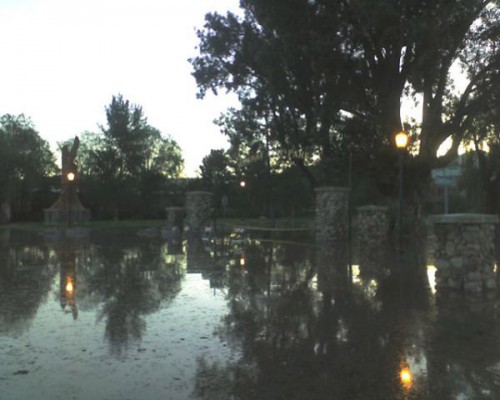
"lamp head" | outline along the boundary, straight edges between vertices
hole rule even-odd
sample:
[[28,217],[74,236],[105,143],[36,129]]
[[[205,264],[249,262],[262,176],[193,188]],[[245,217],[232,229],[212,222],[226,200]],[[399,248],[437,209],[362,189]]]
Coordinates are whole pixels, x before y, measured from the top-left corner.
[[71,182],[73,182],[75,178],[75,173],[73,172],[68,172],[66,176],[68,181]]
[[395,139],[396,147],[399,149],[404,149],[407,147],[409,140],[408,134],[406,132],[402,131],[398,133],[397,133],[395,137]]

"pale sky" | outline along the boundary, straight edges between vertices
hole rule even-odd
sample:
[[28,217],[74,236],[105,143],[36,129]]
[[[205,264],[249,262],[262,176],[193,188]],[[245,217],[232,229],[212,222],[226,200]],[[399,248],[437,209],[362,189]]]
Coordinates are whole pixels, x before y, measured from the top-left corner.
[[204,100],[195,99],[197,90],[188,58],[197,55],[195,27],[201,28],[205,13],[213,11],[237,10],[238,0],[88,0],[82,1],[60,0],[0,0],[0,46],[2,57],[0,64],[0,115],[23,113],[31,118],[38,132],[55,150],[57,142],[69,139],[86,131],[98,131],[98,124],[105,124],[104,107],[110,103],[112,95],[120,93],[131,102],[141,105],[149,123],[165,134],[169,134],[181,146],[186,164],[186,176],[195,176],[203,157],[212,149],[227,148],[227,141],[212,121],[230,106],[236,104],[235,97],[210,95]]

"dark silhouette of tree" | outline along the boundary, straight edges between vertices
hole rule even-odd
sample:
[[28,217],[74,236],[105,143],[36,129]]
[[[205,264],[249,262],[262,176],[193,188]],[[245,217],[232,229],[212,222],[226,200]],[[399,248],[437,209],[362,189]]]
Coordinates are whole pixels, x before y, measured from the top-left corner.
[[56,174],[57,169],[54,157],[47,142],[40,137],[30,119],[21,114],[17,116],[7,114],[0,117],[0,203],[4,203],[9,210],[13,204],[14,211],[22,212],[24,208],[28,208],[32,198],[32,193],[41,186],[44,177]]
[[101,217],[119,214],[130,217],[139,215],[146,216],[156,216],[162,208],[161,199],[162,189],[168,179],[178,178],[183,170],[183,160],[180,148],[171,137],[162,135],[160,131],[148,124],[141,107],[126,100],[120,95],[112,96],[112,101],[106,108],[107,126],[101,126],[101,133],[84,133],[81,137],[79,156],[79,167],[82,177],[82,201],[87,201],[97,215]]
[[[400,115],[402,97],[409,96],[422,99],[422,124],[415,133],[419,146],[418,158],[425,170],[438,163],[435,152],[446,138],[451,137],[454,141],[448,157],[455,156],[459,144],[474,120],[483,110],[498,102],[500,55],[497,44],[500,15],[497,2],[492,0],[452,0],[443,2],[387,1],[333,1],[281,0],[275,1],[247,0],[239,3],[244,12],[242,17],[232,14],[207,14],[205,26],[198,33],[200,40],[200,54],[191,60],[202,98],[207,91],[228,90],[238,94],[245,117],[264,125],[274,146],[300,167],[311,165],[310,156],[315,155],[331,169],[338,154],[339,142],[354,143],[354,138],[346,127],[354,123],[358,128],[358,145],[374,141],[380,146],[393,147],[393,135],[403,128]],[[470,83],[463,92],[457,94],[453,91],[452,68],[458,63],[464,67]]]

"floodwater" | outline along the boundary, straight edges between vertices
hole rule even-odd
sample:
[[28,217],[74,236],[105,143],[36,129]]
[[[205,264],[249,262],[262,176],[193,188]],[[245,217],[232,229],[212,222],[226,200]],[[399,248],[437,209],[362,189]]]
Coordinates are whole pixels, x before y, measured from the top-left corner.
[[471,299],[434,293],[432,271],[416,249],[408,249],[402,257],[395,257],[390,250],[362,248],[352,257],[350,269],[344,258],[327,252],[306,236],[259,239],[215,248],[198,241],[169,241],[153,234],[139,235],[133,230],[116,230],[65,236],[9,231],[0,231],[0,400],[51,399],[209,399],[213,400],[238,399],[313,399],[429,399],[500,399],[500,339],[499,304],[496,299]]

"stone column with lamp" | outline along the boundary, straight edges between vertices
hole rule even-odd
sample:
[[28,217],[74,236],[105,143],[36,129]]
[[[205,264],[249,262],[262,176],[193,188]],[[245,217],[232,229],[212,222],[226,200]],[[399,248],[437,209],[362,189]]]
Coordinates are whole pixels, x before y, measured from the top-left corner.
[[90,211],[83,207],[78,197],[77,189],[78,181],[78,175],[76,157],[79,145],[79,140],[76,136],[70,149],[67,144],[63,146],[61,163],[62,167],[61,180],[61,189],[60,196],[52,206],[44,210],[44,220],[46,224],[57,223],[68,223],[68,225],[77,224],[90,220]]

